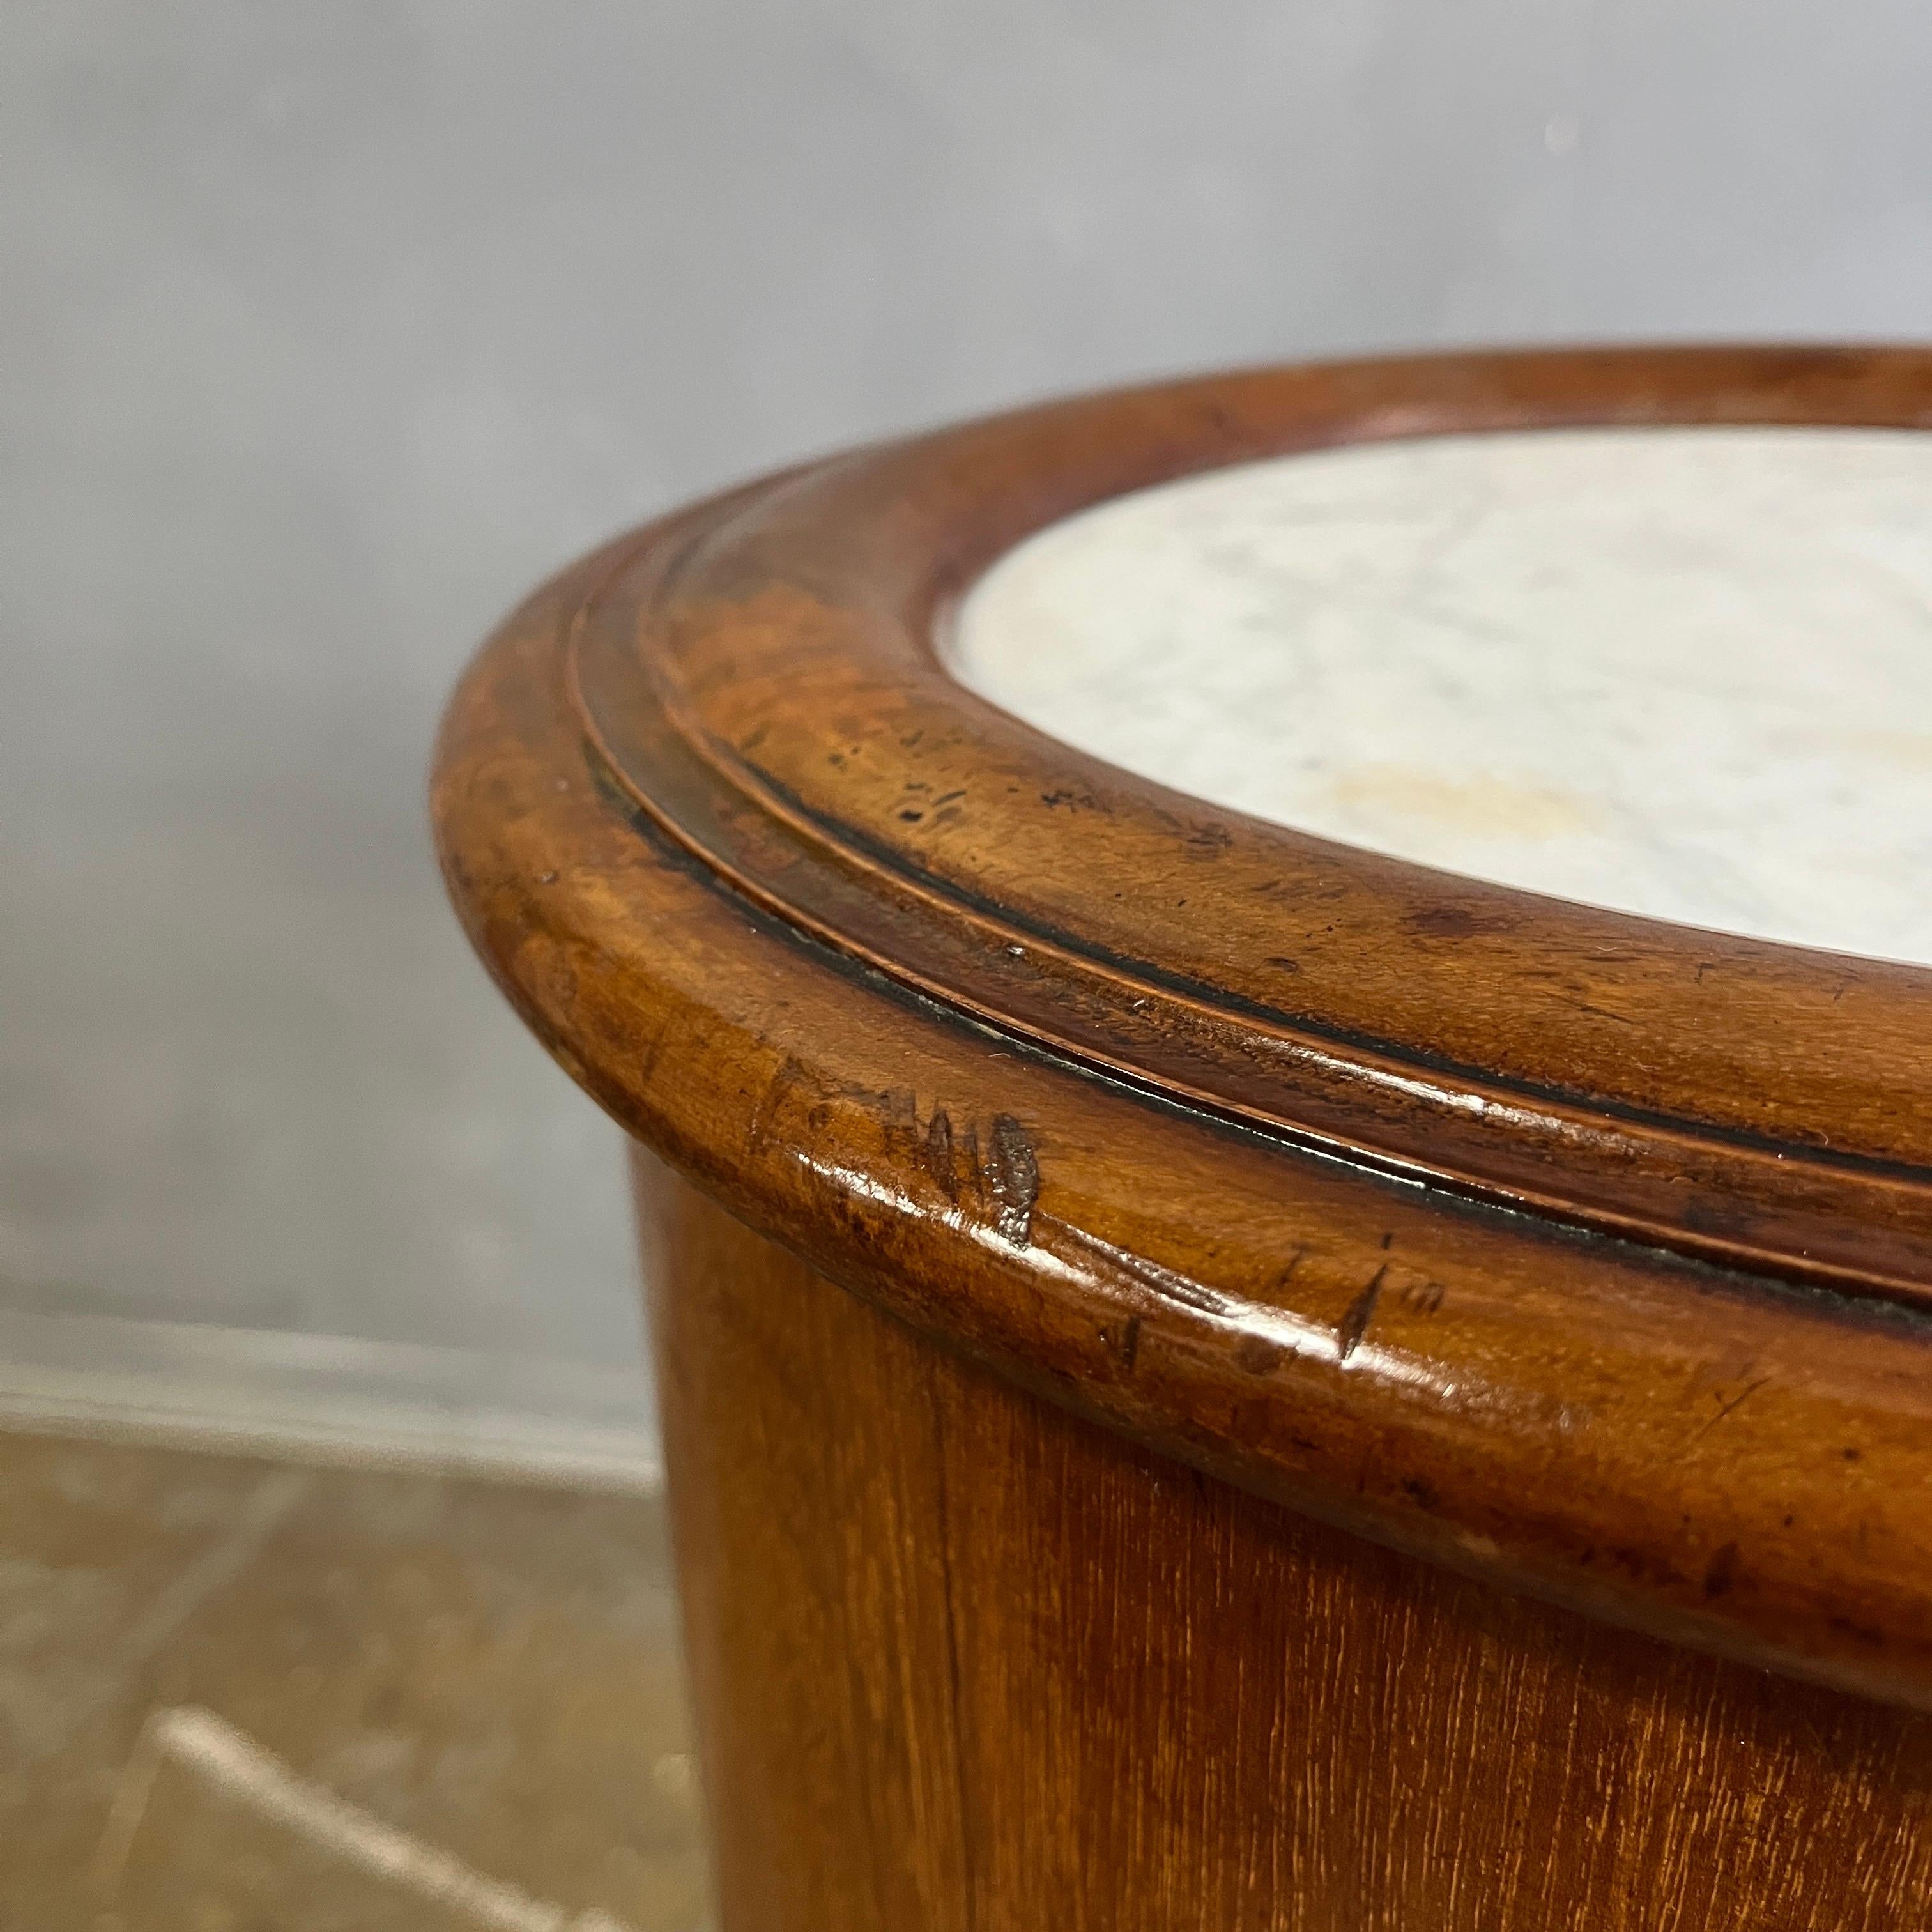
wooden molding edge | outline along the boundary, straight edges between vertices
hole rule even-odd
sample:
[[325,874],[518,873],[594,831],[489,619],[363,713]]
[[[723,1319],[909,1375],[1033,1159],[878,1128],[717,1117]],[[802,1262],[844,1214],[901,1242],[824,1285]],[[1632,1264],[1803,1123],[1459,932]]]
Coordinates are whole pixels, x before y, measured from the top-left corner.
[[1374,437],[1586,423],[1750,422],[1932,425],[1932,352],[1785,348],[1510,352],[1256,371],[1059,404],[839,458],[729,494],[608,550],[565,622],[568,703],[605,778],[663,832],[763,908],[907,986],[1099,1070],[1386,1172],[1735,1267],[1910,1302],[1932,1298],[1932,1114],[1922,1044],[1932,1033],[1932,973],[1607,913],[1359,852],[1186,798],[1058,743],[963,690],[941,663],[948,612],[980,568],[1039,524],[1120,490],[1249,457]]
[[1612,1620],[1878,1697],[1932,1708],[1932,1515],[1922,1505],[1932,1428],[1932,1323],[1910,1311],[1781,1282],[1466,1199],[1268,1137],[1028,1044],[820,943],[735,891],[610,782],[570,700],[566,644],[577,612],[626,554],[621,543],[567,572],[512,616],[470,669],[446,715],[434,788],[440,851],[455,904],[483,959],[539,1038],[616,1120],[743,1220],[905,1322],[1058,1402],[1181,1460],[1376,1540]]

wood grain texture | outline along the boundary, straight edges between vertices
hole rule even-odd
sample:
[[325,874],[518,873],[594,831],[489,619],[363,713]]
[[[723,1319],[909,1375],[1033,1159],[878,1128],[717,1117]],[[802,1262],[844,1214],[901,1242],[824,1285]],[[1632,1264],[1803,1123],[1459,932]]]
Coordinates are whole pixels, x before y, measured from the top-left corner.
[[946,674],[938,649],[959,592],[992,558],[1042,523],[1120,490],[1242,458],[1368,439],[1540,424],[1841,422],[1919,428],[1932,421],[1932,356],[1913,352],[1689,350],[1476,356],[1251,372],[1054,405],[824,464],[696,510],[613,554],[572,614],[566,673],[583,738],[626,797],[740,890],[848,954],[990,1022],[1168,1093],[1400,1173],[1752,1268],[1916,1300],[1932,1262],[1932,1127],[1922,1046],[1932,1027],[1932,973],[1668,926],[1544,898],[1335,845],[1174,794],[1058,744],[965,692]]
[[1267,826],[1097,765],[981,704],[944,673],[946,614],[977,568],[1031,528],[1112,491],[1246,456],[1367,436],[1560,422],[1932,422],[1932,355],[1913,351],[1720,350],[1507,355],[1256,372],[1045,407],[754,483],[606,547],[536,592],[488,644],[451,702],[434,779],[439,848],[458,912],[507,996],[573,1076],[716,1208],[672,1189],[663,1346],[691,1610],[741,1928],[1013,1923],[1029,1892],[1077,1924],[1900,1926],[1921,1923],[1924,1870],[1906,1844],[1924,1789],[1932,1659],[1932,973],[1684,930],[1452,878]]
[[769,1932],[1006,1932],[1053,1924],[1073,1932],[1886,1932],[1923,1924],[1932,1888],[1932,1719],[1807,1688],[1599,1624],[1374,1547],[1202,1476],[1073,1418],[919,1338],[748,1231],[643,1155],[640,1204],[656,1238],[653,1305],[690,1648],[718,1838],[724,1922]]

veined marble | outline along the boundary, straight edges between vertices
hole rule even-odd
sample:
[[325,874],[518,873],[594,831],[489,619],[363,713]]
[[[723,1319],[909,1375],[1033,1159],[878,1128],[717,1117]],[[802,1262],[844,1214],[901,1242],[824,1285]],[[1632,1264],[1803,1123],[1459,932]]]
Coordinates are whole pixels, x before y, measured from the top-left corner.
[[1932,964],[1932,433],[1823,428],[1648,428],[1521,432],[1377,444],[1244,465],[1124,496],[1048,527],[999,560],[968,597],[950,643],[954,674],[983,695],[1060,740],[1185,792],[1326,837],[1498,882],[1630,912],[1790,942]]

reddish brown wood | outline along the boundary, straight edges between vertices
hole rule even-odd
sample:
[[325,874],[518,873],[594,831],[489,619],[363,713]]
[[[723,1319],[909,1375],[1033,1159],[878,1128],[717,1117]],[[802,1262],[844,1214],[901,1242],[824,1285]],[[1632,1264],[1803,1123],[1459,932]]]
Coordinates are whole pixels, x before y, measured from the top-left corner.
[[1932,422],[1932,358],[1916,352],[1707,350],[1466,357],[1264,371],[1060,404],[820,466],[697,509],[610,556],[574,613],[569,676],[586,741],[625,796],[741,891],[850,955],[1005,1028],[1208,1107],[1407,1173],[1738,1264],[1915,1298],[1932,1263],[1932,1108],[1925,1105],[1923,1042],[1932,1032],[1932,974],[1609,914],[1346,849],[1169,793],[1055,742],[965,692],[944,674],[933,645],[959,589],[992,557],[1042,522],[1126,488],[1247,456],[1366,438],[1538,424],[1839,421],[1909,425]]
[[[1932,416],[1932,355],[1900,351],[1701,350],[1488,356],[1260,372],[1052,406],[794,472],[610,546],[540,591],[485,649],[453,700],[439,754],[435,810],[446,869],[482,955],[562,1063],[635,1136],[733,1214],[918,1336],[877,1316],[810,1359],[892,1412],[863,1420],[855,1396],[824,1454],[908,1454],[914,1359],[1059,1444],[1026,1478],[1117,1498],[1130,1467],[1168,1501],[1118,1505],[1230,1617],[1214,1669],[1239,1687],[1268,1667],[1228,1552],[1238,1520],[1351,1578],[1427,1676],[1456,1618],[1492,1620],[1492,1666],[1567,1684],[1550,1661],[1593,1618],[1592,1684],[1618,1671],[1712,1689],[1702,1743],[1634,1759],[1737,1846],[1775,1828],[1743,1746],[1768,1711],[1810,1713],[1821,1739],[1917,1738],[1876,1708],[1932,1707],[1932,973],[1695,932],[1455,879],[1332,846],[1164,792],[1021,727],[960,689],[938,656],[947,611],[974,572],[1041,522],[1112,491],[1239,457],[1362,436],[1553,422],[1843,421],[1918,424]],[[715,1432],[762,1443],[686,1539],[694,1579],[752,1533],[784,1452],[760,1406],[777,1401],[782,1363],[742,1382],[737,1417],[715,1382],[678,1441]],[[1612,1828],[1584,1805],[1568,1690],[1500,1704],[1497,1748],[1552,1797],[1536,1816],[1582,1848]],[[1820,1844],[1859,1807],[1901,1819],[1921,1761],[1902,1742],[1848,1784],[1788,1772]],[[759,1316],[778,1338],[795,1298],[844,1310],[754,1244]],[[1489,1924],[1528,1868],[1506,1861],[1455,1893],[1444,1924]],[[962,1775],[920,1786],[912,1856],[940,1858]],[[1122,1722],[1166,1749],[1151,1686],[1131,1645],[1110,1652],[1124,1674]],[[868,1517],[876,1567],[950,1548],[910,1518]],[[1285,1734],[1244,1732],[1240,1776],[1313,1780]],[[737,1346],[705,1324],[751,1318],[717,1299],[670,1315],[694,1363]],[[1052,1553],[1020,1505],[970,1497],[987,1538],[1010,1520],[1036,1570]],[[1146,1594],[1118,1538],[1077,1587]],[[1317,1646],[1338,1700],[1379,1680],[1360,1654]],[[843,1826],[865,1864],[903,1821],[889,1808]],[[972,1588],[1016,1588],[980,1541],[956,1552]],[[1209,1787],[1190,1844],[1250,1828]],[[1865,1910],[1900,1910],[1910,1864],[1872,1878]],[[1091,1841],[1134,1870],[1144,1820]],[[1582,1849],[1563,1853],[1563,1884],[1600,1901]],[[728,1808],[755,1796],[715,1743]],[[781,1616],[769,1641],[832,1654]],[[1498,1787],[1465,1778],[1468,1803],[1507,1810]],[[1776,1680],[1742,1676],[1705,1652],[1770,1666]]]
[[1187,1470],[944,1354],[758,1237],[641,1156],[642,1208],[664,1242],[652,1295],[694,1682],[718,1807],[720,1887],[726,1924],[769,1931],[1196,1932],[1883,1932],[1923,1924],[1932,1893],[1932,1718],[1809,1689],[1577,1617],[1377,1548]]

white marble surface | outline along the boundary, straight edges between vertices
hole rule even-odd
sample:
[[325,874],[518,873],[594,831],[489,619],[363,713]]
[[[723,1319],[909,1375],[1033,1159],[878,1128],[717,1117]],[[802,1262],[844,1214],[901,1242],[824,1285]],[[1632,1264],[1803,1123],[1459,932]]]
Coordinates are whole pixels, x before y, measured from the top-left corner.
[[1901,430],[1689,428],[1527,432],[1363,446],[1227,469],[1112,501],[1046,530],[999,561],[967,599],[951,644],[955,674],[982,694],[1064,740],[1186,792],[1335,839],[1520,886],[1667,920],[1932,964],[1932,434]]

